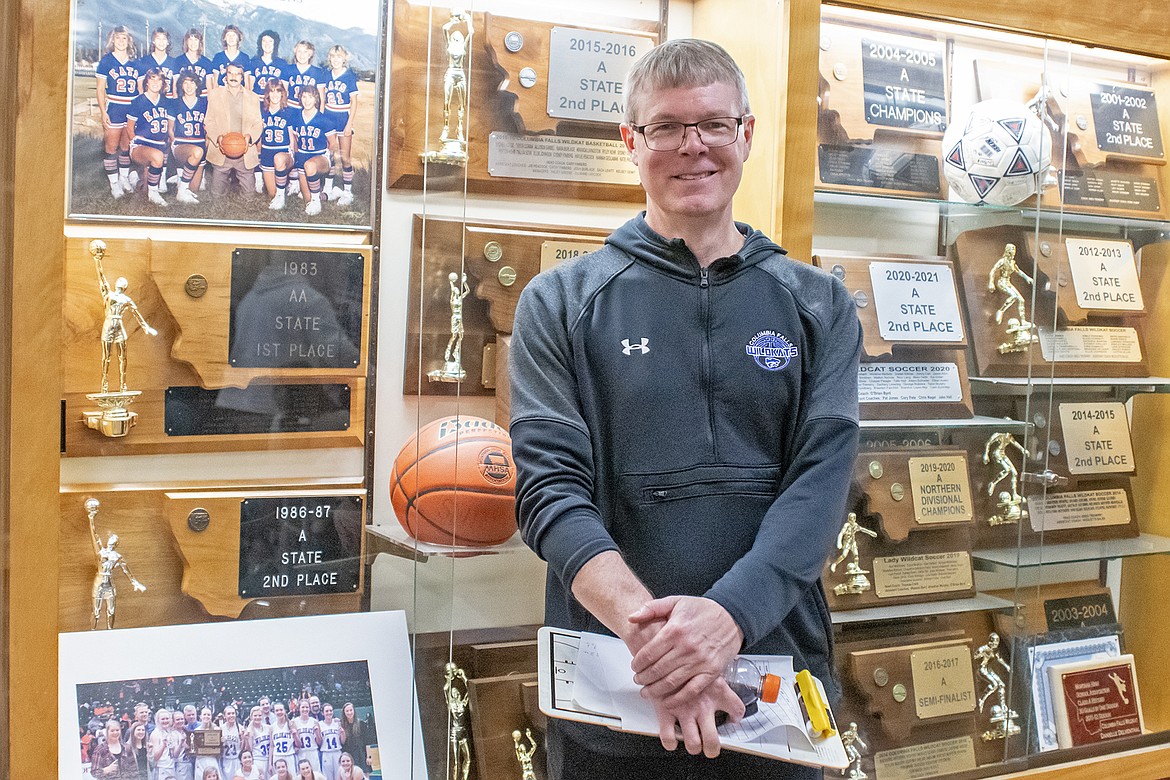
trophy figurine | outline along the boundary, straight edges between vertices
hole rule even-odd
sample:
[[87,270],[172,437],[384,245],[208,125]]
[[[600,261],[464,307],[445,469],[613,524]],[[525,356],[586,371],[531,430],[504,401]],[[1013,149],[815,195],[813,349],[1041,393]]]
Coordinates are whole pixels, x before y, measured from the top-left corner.
[[[464,121],[468,103],[468,75],[467,68],[470,64],[469,52],[473,33],[472,16],[460,8],[452,8],[450,20],[441,27],[445,36],[448,65],[443,77],[443,126],[440,137],[440,148],[420,155],[425,162],[435,162],[461,166],[467,163],[467,139]],[[459,26],[465,26],[466,33],[460,30]],[[451,126],[454,114],[455,127]]]
[[[467,680],[466,673],[453,662],[448,662],[444,668],[444,684],[443,689],[449,715],[449,731],[448,740],[451,751],[450,780],[468,780],[471,765],[467,726],[465,720],[468,704],[468,697],[466,692]],[[462,691],[457,685],[458,680],[462,682]]]
[[871,589],[871,583],[865,575],[869,572],[861,567],[859,563],[858,532],[863,533],[876,539],[878,533],[860,525],[856,513],[850,512],[845,523],[837,536],[836,545],[841,554],[830,566],[830,571],[835,573],[838,565],[850,558],[844,571],[849,580],[834,587],[834,592],[840,596],[851,594],[861,594]]
[[113,582],[114,569],[120,568],[130,581],[134,590],[143,593],[147,588],[134,577],[123,557],[116,549],[119,540],[117,534],[111,534],[104,545],[96,531],[95,519],[100,507],[100,502],[93,498],[87,498],[84,505],[87,513],[95,554],[98,560],[98,570],[95,576],[92,589],[93,613],[93,629],[97,629],[104,604],[106,615],[106,627],[113,630],[115,620],[116,602],[116,589]]
[[1008,707],[1006,697],[1006,687],[1003,679],[994,667],[999,666],[1006,672],[1011,671],[1005,661],[998,655],[999,637],[997,633],[992,632],[989,636],[988,642],[977,649],[973,659],[979,663],[978,673],[987,683],[987,688],[978,701],[978,709],[982,714],[987,701],[995,695],[996,703],[992,705],[990,721],[992,728],[982,734],[983,741],[992,741],[1020,734],[1020,728],[1015,721],[1020,715]]
[[[117,277],[112,290],[101,263],[107,249],[104,241],[94,240],[89,244],[89,250],[94,259],[104,308],[104,318],[101,337],[102,356],[101,392],[85,396],[99,405],[100,410],[83,412],[86,425],[109,437],[121,437],[127,435],[137,420],[137,414],[127,408],[142,392],[127,390],[127,354],[126,345],[128,338],[124,320],[131,314],[147,334],[155,336],[158,332],[148,324],[130,296],[126,294],[129,284],[125,277]],[[109,392],[109,372],[113,354],[116,350],[119,373],[119,391]]]
[[1009,480],[1010,490],[999,491],[997,506],[1000,511],[989,518],[989,524],[993,526],[1008,524],[1016,524],[1029,516],[1024,506],[1025,500],[1018,492],[1019,475],[1016,467],[1009,457],[1009,448],[1015,448],[1026,457],[1026,451],[1009,432],[995,432],[986,442],[983,457],[984,464],[994,463],[999,472],[988,482],[987,493],[989,497],[995,494],[997,486],[1005,479]]
[[427,373],[429,381],[450,383],[462,381],[467,375],[461,364],[461,349],[464,332],[462,308],[463,301],[470,293],[465,272],[460,276],[453,272],[448,277],[450,286],[451,334],[445,350],[443,367]]
[[521,767],[521,780],[536,780],[533,762],[533,757],[536,751],[536,744],[530,729],[526,728],[524,733],[529,743],[527,747],[523,744],[520,730],[513,730],[512,737],[514,742],[516,758]]
[[840,770],[842,776],[852,780],[865,780],[869,776],[861,769],[862,755],[859,749],[868,751],[868,747],[858,734],[858,728],[856,722],[850,722],[849,728],[841,733],[841,739],[848,761],[848,765]]
[[1017,308],[1017,317],[1008,319],[1006,334],[1009,339],[997,347],[1000,354],[1006,354],[1026,351],[1029,346],[1038,340],[1035,331],[1035,325],[1027,319],[1024,298],[1013,283],[1013,277],[1017,275],[1029,284],[1034,284],[1034,280],[1022,271],[1015,262],[1016,248],[1014,244],[1009,243],[1005,245],[1003,254],[992,267],[989,273],[988,289],[991,293],[997,291],[1005,296],[1005,300],[995,314],[995,323],[1002,324],[1004,316],[1013,305]]

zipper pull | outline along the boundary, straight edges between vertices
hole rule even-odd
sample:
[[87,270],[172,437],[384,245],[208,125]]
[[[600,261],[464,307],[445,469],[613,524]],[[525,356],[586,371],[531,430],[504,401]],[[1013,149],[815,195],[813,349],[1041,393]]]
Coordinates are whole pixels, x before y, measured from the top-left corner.
[[651,493],[652,497],[657,498],[666,498],[668,494],[667,490],[661,489],[656,490],[652,490]]
[[700,269],[701,278],[700,283],[700,288],[707,288],[709,285],[708,268],[704,267]]

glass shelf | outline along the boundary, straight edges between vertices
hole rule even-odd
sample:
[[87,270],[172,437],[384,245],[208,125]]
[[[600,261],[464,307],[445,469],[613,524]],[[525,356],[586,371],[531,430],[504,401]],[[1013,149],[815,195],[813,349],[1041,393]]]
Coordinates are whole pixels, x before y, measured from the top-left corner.
[[883,621],[920,617],[928,617],[941,614],[949,614],[1014,608],[1014,603],[1009,600],[985,594],[977,594],[972,598],[899,605],[881,606],[845,611],[834,611],[831,616],[833,624],[842,624],[872,621]]
[[408,535],[401,525],[396,524],[377,524],[364,526],[371,543],[369,552],[373,554],[384,552],[423,562],[432,556],[447,557],[470,557],[480,555],[510,554],[529,550],[517,533],[503,543],[487,547],[441,545],[417,541]]
[[985,428],[989,427],[1000,428],[1007,427],[1021,429],[1029,427],[1027,423],[1006,418],[977,415],[971,418],[939,419],[874,420],[860,420],[860,429],[875,429],[892,428],[896,429],[911,428]]
[[1077,390],[1102,392],[1123,391],[1126,397],[1139,393],[1170,393],[1170,378],[1154,376],[1146,377],[1064,377],[1034,376],[1030,378],[1018,377],[972,377],[970,379],[973,393],[978,390],[980,395],[1009,394],[1019,394],[1035,387],[1050,387],[1056,390]]
[[1078,542],[1058,544],[1048,544],[1040,547],[1002,548],[972,551],[976,570],[993,571],[999,568],[1028,568],[1053,564],[1093,562],[1103,560],[1146,555],[1170,553],[1170,538],[1144,533],[1136,538]]

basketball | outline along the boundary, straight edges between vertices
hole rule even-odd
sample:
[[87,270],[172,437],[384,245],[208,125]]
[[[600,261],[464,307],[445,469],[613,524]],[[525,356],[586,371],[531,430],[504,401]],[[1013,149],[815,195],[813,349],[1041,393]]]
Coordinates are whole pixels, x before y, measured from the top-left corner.
[[437,420],[424,426],[406,442],[396,458],[390,479],[391,499],[397,518],[409,535],[421,542],[446,545],[483,547],[503,543],[517,531],[514,503],[515,474],[510,437],[503,428],[488,420],[469,416],[453,416]]
[[248,143],[244,135],[238,132],[230,132],[221,136],[219,143],[220,150],[229,158],[239,158],[247,151]]

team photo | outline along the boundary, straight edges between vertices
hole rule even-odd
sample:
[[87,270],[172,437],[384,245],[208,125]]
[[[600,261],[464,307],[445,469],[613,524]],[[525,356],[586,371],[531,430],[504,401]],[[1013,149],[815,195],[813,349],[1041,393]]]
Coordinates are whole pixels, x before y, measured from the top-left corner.
[[340,4],[319,0],[259,0],[239,6],[204,0],[192,0],[168,11],[141,0],[75,0],[72,27],[71,151],[69,213],[72,217],[119,218],[369,227],[377,125],[380,4],[369,0]]

